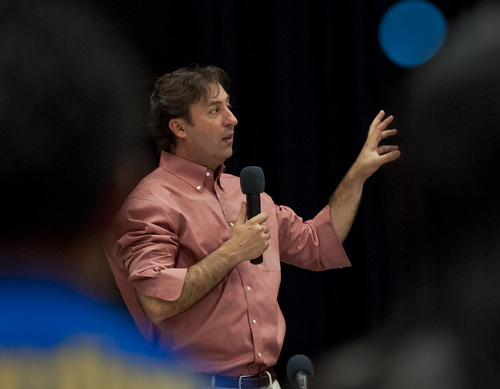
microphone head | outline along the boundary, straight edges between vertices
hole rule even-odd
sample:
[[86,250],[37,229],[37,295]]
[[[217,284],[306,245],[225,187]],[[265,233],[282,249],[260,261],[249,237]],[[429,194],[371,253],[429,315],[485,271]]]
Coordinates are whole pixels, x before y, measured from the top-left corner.
[[256,166],[249,166],[242,169],[240,173],[240,182],[242,191],[244,194],[255,193],[260,193],[264,192],[265,184],[264,172],[260,167]]
[[287,377],[291,383],[295,382],[295,377],[297,373],[301,372],[306,374],[311,380],[314,374],[314,370],[313,365],[310,359],[306,356],[302,354],[293,355],[289,360],[287,364]]

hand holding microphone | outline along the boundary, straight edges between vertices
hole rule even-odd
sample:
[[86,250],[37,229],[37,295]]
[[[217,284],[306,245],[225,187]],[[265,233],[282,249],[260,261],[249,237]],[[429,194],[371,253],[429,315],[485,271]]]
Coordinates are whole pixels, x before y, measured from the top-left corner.
[[[240,181],[242,192],[246,194],[247,204],[247,218],[250,219],[261,213],[260,195],[264,190],[265,186],[265,182],[263,170],[257,166],[250,166],[242,169],[240,175]],[[261,254],[259,257],[251,260],[251,264],[259,264],[263,262],[263,258]]]

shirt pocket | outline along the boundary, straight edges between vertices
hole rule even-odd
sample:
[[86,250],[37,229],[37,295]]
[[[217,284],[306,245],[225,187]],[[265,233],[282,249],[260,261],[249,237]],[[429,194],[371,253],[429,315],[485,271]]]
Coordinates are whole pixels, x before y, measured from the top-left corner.
[[264,252],[263,257],[263,262],[256,266],[262,271],[273,271],[278,272],[281,270],[281,266],[279,253],[275,245],[275,241],[274,243],[271,239],[270,243],[270,247]]

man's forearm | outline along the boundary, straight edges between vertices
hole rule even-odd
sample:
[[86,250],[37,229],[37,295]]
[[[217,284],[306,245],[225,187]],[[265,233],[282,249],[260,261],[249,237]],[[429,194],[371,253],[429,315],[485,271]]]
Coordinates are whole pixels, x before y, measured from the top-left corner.
[[330,214],[330,218],[334,229],[340,241],[344,242],[351,228],[357,213],[361,199],[364,182],[365,180],[356,176],[352,167],[341,181],[339,185],[331,197],[329,202]]
[[153,323],[157,323],[168,318],[183,312],[193,306],[204,297],[229,274],[236,264],[230,259],[229,254],[225,248],[222,246],[197,263],[188,268],[185,277],[182,291],[180,297],[174,301],[168,301],[153,297],[147,296],[137,293],[137,297],[140,304],[148,317]]
[[234,225],[230,238],[214,251],[187,269],[182,290],[179,298],[174,301],[169,301],[136,293],[139,302],[145,313],[152,322],[156,323],[183,312],[193,306],[204,297],[217,285],[240,263],[258,257],[269,247],[269,226],[264,224],[268,217],[265,213],[261,213],[253,218],[246,222],[246,204],[243,202],[238,217]]

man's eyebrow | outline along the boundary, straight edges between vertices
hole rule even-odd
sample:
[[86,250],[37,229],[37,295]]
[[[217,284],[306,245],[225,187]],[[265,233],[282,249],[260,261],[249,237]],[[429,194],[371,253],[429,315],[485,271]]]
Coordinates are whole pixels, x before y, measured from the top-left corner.
[[230,99],[230,97],[228,94],[226,100],[227,101],[217,100],[217,96],[213,98],[212,99],[207,101],[206,106],[214,105],[218,105],[226,103],[229,103]]

